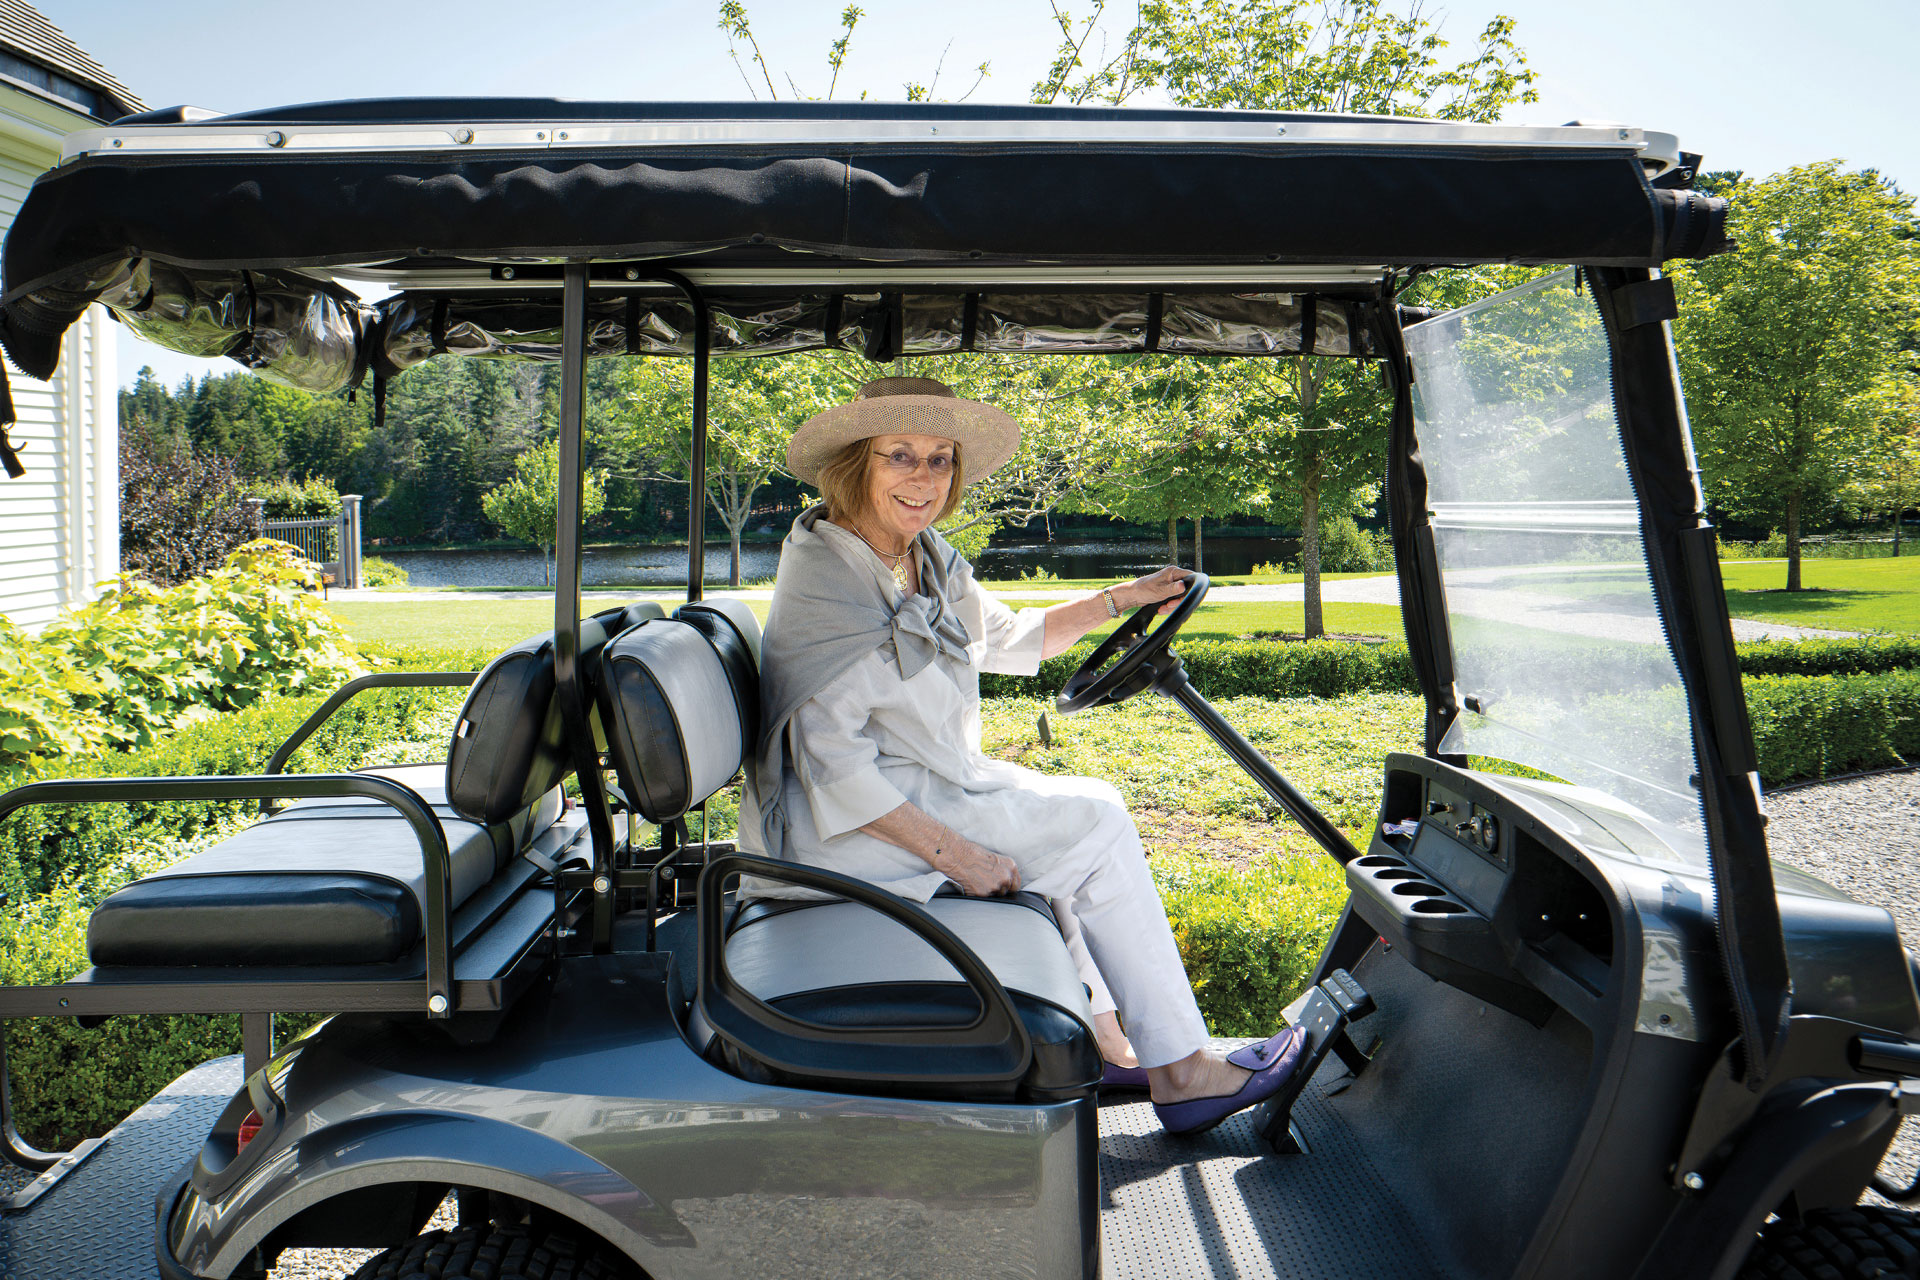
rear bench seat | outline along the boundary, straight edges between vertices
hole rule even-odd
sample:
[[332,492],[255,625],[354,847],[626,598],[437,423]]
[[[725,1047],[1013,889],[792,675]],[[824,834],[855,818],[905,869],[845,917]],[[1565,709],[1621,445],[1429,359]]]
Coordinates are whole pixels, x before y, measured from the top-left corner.
[[[714,601],[682,607],[671,620],[650,622],[621,634],[603,649],[595,688],[611,762],[637,808],[652,822],[671,822],[727,784],[757,740],[759,628],[749,609],[735,601]],[[950,965],[907,928],[867,908],[846,901],[762,899],[741,906],[727,931],[726,960],[734,980],[759,999],[796,1018],[841,1027],[909,1028],[968,1022],[977,1010],[976,999]],[[966,943],[1006,987],[1034,1045],[1034,1059],[1016,1094],[1031,1101],[1051,1101],[1091,1093],[1103,1069],[1092,1034],[1090,1005],[1046,901],[1025,893],[1009,899],[934,898],[926,908]],[[689,1029],[708,1058],[747,1078],[833,1091],[850,1089],[843,1081],[772,1067],[755,1057],[751,1045],[722,1041],[694,1013]],[[662,935],[692,947],[692,922],[682,919]],[[689,953],[675,958],[681,983],[694,964]],[[865,1081],[856,1092],[887,1092],[887,1086]]]
[[[357,965],[392,962],[410,953],[422,938],[426,887],[423,855],[413,831],[394,809],[373,799],[354,797],[301,801],[208,849],[117,891],[94,909],[89,925],[87,948],[96,967]],[[409,765],[365,770],[408,785],[433,808],[446,835],[450,858],[450,906],[456,909],[509,865],[560,818],[565,806],[561,785],[573,769],[554,686],[553,636],[548,633],[518,644],[492,661],[477,677],[460,712],[446,765]],[[598,614],[582,623],[582,658],[591,661],[610,636],[664,612],[656,605],[642,604]]]

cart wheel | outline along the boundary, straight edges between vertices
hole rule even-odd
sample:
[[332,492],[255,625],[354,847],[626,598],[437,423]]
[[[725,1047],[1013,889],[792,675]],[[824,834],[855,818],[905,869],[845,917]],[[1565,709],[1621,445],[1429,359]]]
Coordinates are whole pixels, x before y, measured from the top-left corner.
[[1766,1225],[1739,1276],[1739,1280],[1920,1280],[1920,1214],[1872,1206],[1812,1213],[1796,1223],[1781,1219]]
[[601,1280],[632,1280],[637,1274],[627,1262],[612,1257],[600,1246],[585,1247],[573,1237],[556,1231],[537,1240],[525,1227],[497,1225],[484,1234],[470,1229],[434,1230],[374,1257],[353,1274],[352,1280]]

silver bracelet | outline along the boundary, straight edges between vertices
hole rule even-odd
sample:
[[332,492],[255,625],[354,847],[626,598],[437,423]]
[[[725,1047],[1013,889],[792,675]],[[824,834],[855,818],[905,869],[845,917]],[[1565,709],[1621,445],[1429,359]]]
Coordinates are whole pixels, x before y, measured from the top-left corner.
[[1114,598],[1110,587],[1103,587],[1100,593],[1104,600],[1108,614],[1110,619],[1117,619],[1121,616],[1121,612]]

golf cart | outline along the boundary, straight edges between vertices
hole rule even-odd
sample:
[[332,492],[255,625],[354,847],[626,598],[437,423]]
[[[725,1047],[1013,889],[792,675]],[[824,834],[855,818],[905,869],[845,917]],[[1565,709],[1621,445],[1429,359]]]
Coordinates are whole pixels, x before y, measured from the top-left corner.
[[[98,301],[141,335],[319,393],[386,382],[434,354],[559,361],[563,371],[555,626],[472,673],[376,675],[346,685],[256,776],[32,782],[0,798],[0,819],[32,804],[223,798],[295,804],[100,903],[89,928],[90,970],[59,986],[0,989],[0,1018],[238,1012],[246,1053],[192,1070],[97,1144],[42,1153],[3,1123],[8,1157],[44,1173],[9,1206],[0,1270],[19,1276],[261,1277],[286,1248],[382,1248],[360,1276],[590,1277],[845,1276],[1709,1277],[1913,1275],[1920,1230],[1904,1211],[1854,1207],[1867,1187],[1913,1202],[1876,1172],[1920,1077],[1915,969],[1887,914],[1769,863],[1751,735],[1665,324],[1674,311],[1660,264],[1723,249],[1724,204],[1689,190],[1698,161],[1665,135],[1618,127],[1525,128],[1297,114],[811,103],[731,106],[462,100],[331,103],[224,116],[175,109],[78,134],[25,201],[6,243],[0,346],[29,375],[53,371],[73,318]],[[922,907],[848,878],[694,839],[687,817],[733,778],[758,734],[758,624],[738,602],[705,600],[701,522],[692,520],[687,603],[580,610],[583,385],[591,356],[690,358],[694,506],[703,492],[709,359],[846,348],[877,362],[934,353],[1129,352],[1252,358],[1302,353],[1375,362],[1394,393],[1386,493],[1409,656],[1425,699],[1424,752],[1386,760],[1377,823],[1358,849],[1189,685],[1171,639],[1209,588],[1199,574],[1170,616],[1130,618],[1061,690],[1060,709],[1085,712],[1145,691],[1172,698],[1343,866],[1352,895],[1296,1009],[1312,1064],[1297,1088],[1197,1139],[1166,1137],[1145,1102],[1100,1104],[1087,1000],[1044,902],[938,896]],[[446,764],[292,776],[285,760],[319,721],[372,687],[470,683]],[[1566,267],[1439,315],[1399,305],[1415,274],[1483,262]],[[290,1044],[271,1043],[274,1012],[334,1014]],[[817,891],[818,901],[742,897],[743,876]],[[451,1195],[458,1224],[422,1233]]]

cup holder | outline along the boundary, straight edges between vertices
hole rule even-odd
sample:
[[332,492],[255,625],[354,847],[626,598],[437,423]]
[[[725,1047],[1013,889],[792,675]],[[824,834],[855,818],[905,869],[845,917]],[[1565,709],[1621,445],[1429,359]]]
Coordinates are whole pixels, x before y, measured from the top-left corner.
[[1404,867],[1405,863],[1401,859],[1385,855],[1370,855],[1357,859],[1356,865],[1369,868],[1395,868]]
[[1416,880],[1398,884],[1393,887],[1393,891],[1397,896],[1427,898],[1443,896],[1446,890],[1432,884]]
[[1438,915],[1463,914],[1469,909],[1460,903],[1445,898],[1426,898],[1413,904],[1412,909],[1419,913]]
[[1377,872],[1374,878],[1385,881],[1414,881],[1421,880],[1424,874],[1419,871],[1411,868],[1402,868]]

